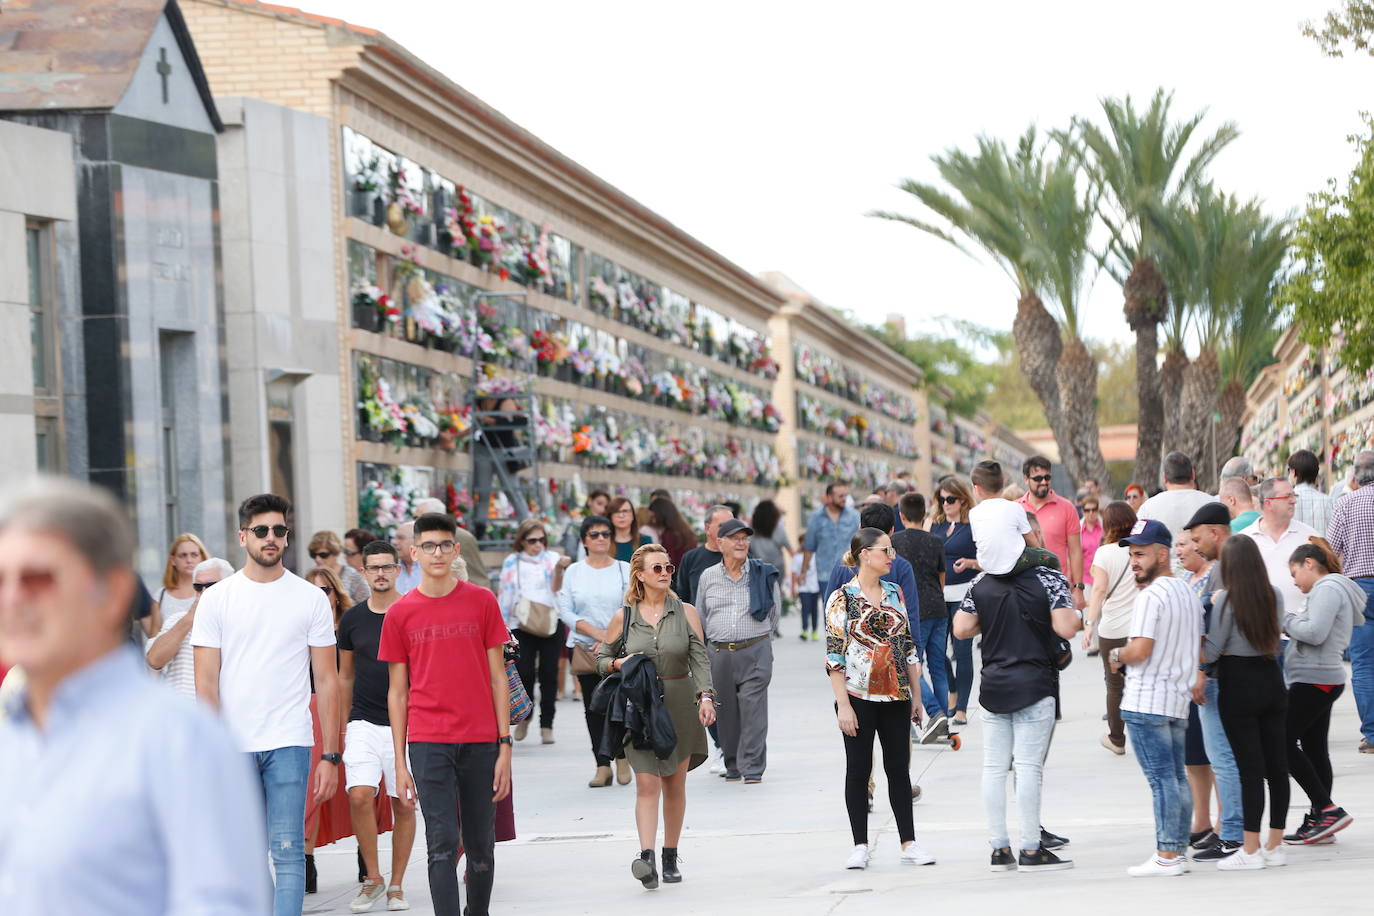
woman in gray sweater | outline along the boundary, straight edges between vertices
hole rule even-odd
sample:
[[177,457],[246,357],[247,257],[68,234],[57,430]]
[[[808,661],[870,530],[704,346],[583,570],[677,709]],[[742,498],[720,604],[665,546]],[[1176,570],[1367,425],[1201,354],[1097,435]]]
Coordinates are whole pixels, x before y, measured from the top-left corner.
[[1346,675],[1341,655],[1349,644],[1353,627],[1363,625],[1366,595],[1360,587],[1340,573],[1339,560],[1324,541],[1314,538],[1312,543],[1297,547],[1288,562],[1295,585],[1308,596],[1302,609],[1285,614],[1282,626],[1291,639],[1285,670],[1289,688],[1287,723],[1287,756],[1291,775],[1309,797],[1311,808],[1299,830],[1283,838],[1291,845],[1329,843],[1335,833],[1353,823],[1353,818],[1331,800],[1333,778],[1327,743],[1331,708],[1344,691]]

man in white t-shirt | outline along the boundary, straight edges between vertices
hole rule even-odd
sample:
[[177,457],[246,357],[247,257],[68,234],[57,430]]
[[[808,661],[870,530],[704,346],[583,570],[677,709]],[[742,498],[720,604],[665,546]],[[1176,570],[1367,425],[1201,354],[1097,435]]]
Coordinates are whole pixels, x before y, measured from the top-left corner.
[[286,570],[280,561],[287,545],[289,502],[276,494],[263,494],[246,499],[239,509],[239,540],[248,555],[244,569],[203,592],[190,637],[194,648],[196,691],[201,701],[221,712],[242,751],[249,753],[265,799],[269,848],[275,871],[274,916],[299,916],[303,907],[306,878],[304,815],[313,737],[310,704],[310,676],[313,667],[323,749],[314,780],[314,798],[320,803],[332,797],[338,785],[339,690],[332,616],[323,591]]
[[1110,650],[1109,661],[1113,671],[1125,666],[1126,680],[1121,707],[1131,744],[1153,793],[1157,853],[1141,865],[1129,867],[1128,874],[1138,877],[1162,877],[1183,875],[1192,811],[1191,792],[1186,778],[1185,751],[1190,694],[1197,668],[1203,613],[1201,602],[1184,580],[1169,576],[1172,538],[1163,522],[1141,519],[1120,543],[1129,551],[1132,573],[1139,588],[1128,645]]
[[974,504],[968,515],[976,548],[976,560],[961,558],[954,562],[955,573],[971,568],[997,575],[1009,573],[1015,566],[1027,546],[1035,546],[1024,507],[1000,497],[1005,485],[1003,470],[998,462],[986,459],[976,465],[971,475]]
[[207,588],[234,573],[233,567],[220,557],[201,561],[193,570],[193,586],[196,598],[187,610],[173,613],[166,617],[155,639],[146,646],[146,660],[150,668],[159,671],[164,681],[176,692],[192,699],[196,697],[193,648],[189,639],[200,597]]
[[[1197,489],[1194,467],[1188,455],[1175,450],[1164,457],[1161,468],[1164,490],[1147,499],[1136,514],[1139,519],[1150,519],[1162,522],[1169,532],[1172,539],[1176,538],[1196,511],[1204,504],[1217,501],[1215,497]],[[1175,557],[1171,562],[1172,575],[1183,578],[1184,572],[1180,562]]]

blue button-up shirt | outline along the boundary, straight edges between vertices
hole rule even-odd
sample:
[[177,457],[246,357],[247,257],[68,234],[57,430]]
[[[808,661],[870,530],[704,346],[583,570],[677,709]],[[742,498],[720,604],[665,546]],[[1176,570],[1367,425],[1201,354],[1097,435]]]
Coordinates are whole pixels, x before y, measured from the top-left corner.
[[104,916],[186,914],[261,916],[271,910],[261,789],[255,791],[247,756],[236,751],[225,728],[192,702],[152,680],[135,652],[123,647],[67,677],[53,694],[45,727],[40,729],[26,710],[27,690],[11,698],[0,726],[0,783],[9,795],[0,807],[0,914],[100,914]]
[[835,520],[830,517],[824,505],[813,514],[808,522],[803,547],[814,554],[812,564],[817,570],[819,582],[827,581],[833,570],[849,547],[851,541],[859,526],[859,514],[855,509],[846,507]]

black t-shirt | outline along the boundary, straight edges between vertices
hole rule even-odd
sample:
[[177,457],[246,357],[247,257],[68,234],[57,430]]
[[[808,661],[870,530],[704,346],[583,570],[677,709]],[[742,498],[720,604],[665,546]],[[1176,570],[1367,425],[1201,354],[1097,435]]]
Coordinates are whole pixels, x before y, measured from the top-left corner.
[[1074,607],[1067,581],[1059,571],[1037,566],[1016,575],[998,576],[983,574],[976,578],[959,610],[976,614],[980,623],[982,666],[979,705],[987,711],[1004,714],[1019,711],[1047,697],[1057,697],[1057,672],[1051,665],[1046,647],[1048,636],[1041,636],[1021,614],[1025,613],[1047,634],[1052,630],[1051,608]]
[[389,666],[377,658],[385,614],[373,612],[365,601],[347,610],[342,616],[337,636],[338,650],[354,652],[355,672],[352,706],[348,716],[349,721],[357,719],[381,726],[389,726],[387,699],[389,684]]
[[707,569],[718,564],[723,560],[720,552],[708,550],[705,546],[699,546],[690,550],[684,555],[676,573],[675,591],[682,602],[689,604],[694,604],[695,595],[701,574]]
[[919,600],[919,619],[938,619],[948,616],[939,579],[946,566],[944,542],[929,532],[916,528],[907,528],[897,532],[891,537],[891,541],[898,554],[911,564],[916,583]]

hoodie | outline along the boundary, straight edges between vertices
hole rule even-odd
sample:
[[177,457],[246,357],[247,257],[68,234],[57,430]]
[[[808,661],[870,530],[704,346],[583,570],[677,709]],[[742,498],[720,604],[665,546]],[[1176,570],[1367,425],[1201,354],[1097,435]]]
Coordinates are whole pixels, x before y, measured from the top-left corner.
[[1365,624],[1363,611],[1367,600],[1367,593],[1347,577],[1333,573],[1323,577],[1309,590],[1303,611],[1285,613],[1282,627],[1292,640],[1285,657],[1286,682],[1330,685],[1345,684],[1346,675],[1341,656],[1350,643],[1352,628]]

